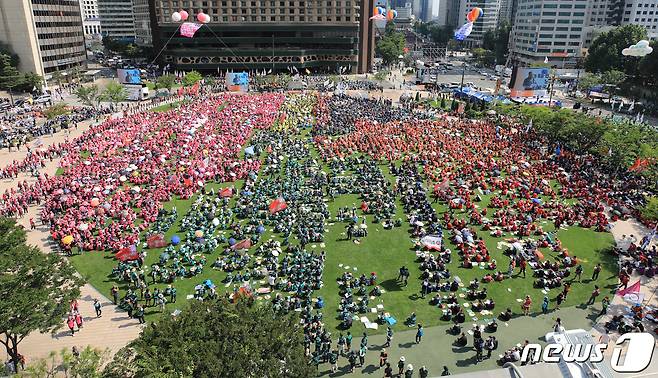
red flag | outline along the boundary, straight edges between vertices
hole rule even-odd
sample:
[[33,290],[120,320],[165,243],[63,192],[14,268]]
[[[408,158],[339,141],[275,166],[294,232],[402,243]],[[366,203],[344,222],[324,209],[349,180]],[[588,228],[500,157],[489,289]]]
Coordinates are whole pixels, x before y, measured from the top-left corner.
[[232,188],[228,187],[230,188],[225,188],[220,190],[220,197],[223,198],[231,197],[233,194]]
[[273,214],[283,210],[287,208],[287,204],[284,199],[280,197],[275,200],[270,204],[269,209],[270,213]]
[[181,36],[186,36],[184,37],[192,38],[196,32],[203,25],[195,23],[186,22],[182,24],[180,28],[180,32]]
[[177,91],[177,93],[180,97],[181,96],[184,94],[184,89],[183,87],[179,87]]
[[160,234],[156,234],[149,236],[147,239],[147,244],[150,249],[158,248],[162,248],[166,246],[168,244],[164,237],[164,235]]
[[196,94],[198,93],[199,89],[199,82],[197,82],[192,86],[191,91],[191,93]]
[[235,250],[239,250],[248,249],[250,248],[252,244],[250,239],[246,239],[244,240],[239,242],[233,245],[231,248]]
[[641,159],[639,157],[629,169],[629,171],[638,171],[638,172],[643,170],[649,165],[649,161],[646,159]]
[[616,294],[623,297],[625,295],[631,293],[635,293],[640,292],[640,281],[638,280],[637,282],[630,286],[625,289],[619,290],[618,290]]

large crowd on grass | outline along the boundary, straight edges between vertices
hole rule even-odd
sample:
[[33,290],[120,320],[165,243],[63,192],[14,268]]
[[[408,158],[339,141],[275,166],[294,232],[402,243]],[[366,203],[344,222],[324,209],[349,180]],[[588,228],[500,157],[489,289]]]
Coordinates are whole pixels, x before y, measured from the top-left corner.
[[[515,312],[525,314],[540,307],[545,313],[551,301],[560,305],[583,274],[591,274],[595,285],[601,266],[585,266],[576,252],[563,247],[556,231],[571,225],[603,232],[609,229],[609,208],[635,209],[647,184],[640,176],[600,169],[595,158],[552,146],[515,120],[501,117],[473,120],[429,115],[395,107],[389,102],[335,95],[283,94],[237,95],[213,93],[168,112],[136,112],[130,117],[106,120],[73,140],[33,153],[1,170],[4,178],[43,165],[45,160],[61,157],[61,176],[41,176],[34,184],[21,183],[18,189],[5,193],[0,202],[1,214],[21,216],[32,203],[42,204],[41,219],[61,248],[68,251],[110,251],[123,256],[110,275],[127,289],[120,295],[113,289],[115,302],[143,322],[144,306],[159,306],[164,312],[166,303],[176,301],[176,280],[186,278],[199,280],[191,295],[198,300],[244,296],[270,300],[277,312],[298,311],[304,325],[306,353],[315,364],[329,363],[334,372],[342,355],[353,371],[368,350],[367,335],[356,350],[341,333],[334,348],[335,337],[324,324],[324,299],[314,293],[322,287],[325,258],[324,239],[328,222],[343,222],[347,240],[368,237],[368,220],[389,229],[408,225],[422,275],[411,280],[429,305],[439,308],[442,319],[453,322],[458,345],[468,343],[460,325],[476,314],[500,310],[499,320],[509,321]],[[382,294],[376,273],[358,275],[348,272],[338,278],[340,301],[335,317],[344,330],[354,329],[353,320],[370,310],[369,300]],[[538,289],[558,289],[556,298],[524,297],[518,310],[496,309],[496,301],[486,292],[489,282],[501,282],[519,274],[529,275]],[[654,276],[656,251],[637,241],[621,251],[626,257],[620,279],[634,271]],[[478,327],[472,338],[478,361],[498,347],[496,339],[484,339]],[[327,202],[343,194],[359,195],[361,205],[330,213]],[[447,265],[457,260],[461,269],[481,269],[481,279],[463,283]],[[222,283],[232,289],[221,292],[214,281],[197,279],[207,268],[226,272]],[[482,235],[499,239],[509,260],[497,261]],[[191,207],[184,213],[163,206],[174,199],[191,200]],[[422,327],[411,313],[404,323],[417,329],[417,343],[422,337]],[[389,377],[394,372],[383,350],[381,366]],[[406,219],[396,217],[396,199],[400,199]],[[148,249],[156,250],[159,256],[146,264]],[[379,324],[392,325],[390,316],[377,316]],[[401,267],[399,279],[406,284],[410,273]],[[425,241],[427,235],[444,242],[430,246]],[[178,224],[177,235],[168,240],[163,237]],[[401,373],[415,370],[402,359]],[[502,360],[514,360],[515,351],[508,351]],[[455,294],[465,287],[465,301]],[[495,318],[485,326],[496,330]],[[442,214],[436,210],[438,204],[447,208]],[[558,257],[549,261],[544,255],[550,253]]]

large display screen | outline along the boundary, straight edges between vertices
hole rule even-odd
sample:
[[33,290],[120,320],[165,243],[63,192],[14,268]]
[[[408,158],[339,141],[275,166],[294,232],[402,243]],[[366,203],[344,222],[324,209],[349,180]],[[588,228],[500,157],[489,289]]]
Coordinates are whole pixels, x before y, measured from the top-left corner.
[[247,91],[249,83],[249,76],[247,72],[238,72],[236,73],[227,73],[226,78],[226,86],[229,91]]
[[550,72],[548,68],[531,68],[519,67],[517,70],[511,92],[511,97],[534,97],[538,96],[542,97],[546,95],[549,81],[549,74]]
[[140,70],[136,69],[118,69],[117,74],[119,82],[123,84],[141,84]]

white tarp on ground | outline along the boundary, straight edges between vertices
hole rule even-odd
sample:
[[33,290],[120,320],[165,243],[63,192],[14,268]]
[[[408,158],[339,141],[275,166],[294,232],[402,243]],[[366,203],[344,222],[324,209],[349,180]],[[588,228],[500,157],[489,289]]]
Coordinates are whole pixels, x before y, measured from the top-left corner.
[[425,248],[438,250],[441,248],[442,238],[440,235],[432,234],[431,235],[427,235],[421,238],[421,243]]

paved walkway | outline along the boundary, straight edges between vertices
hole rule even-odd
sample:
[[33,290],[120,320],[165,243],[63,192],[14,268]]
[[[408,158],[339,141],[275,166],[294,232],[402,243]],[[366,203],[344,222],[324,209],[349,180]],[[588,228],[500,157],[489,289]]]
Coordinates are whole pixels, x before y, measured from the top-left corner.
[[[32,333],[19,344],[19,351],[26,356],[28,363],[40,358],[47,357],[51,351],[58,351],[64,348],[69,349],[74,345],[79,348],[83,348],[88,345],[103,349],[108,349],[113,354],[139,335],[141,329],[137,320],[128,318],[125,312],[120,311],[104,296],[89,284],[85,284],[81,289],[81,298],[79,299],[80,311],[84,318],[85,322],[82,330],[73,337],[65,326],[53,335],[49,334]],[[41,206],[31,206],[27,214],[17,221],[27,229],[27,244],[38,246],[42,251],[47,252],[51,251],[51,242],[48,227],[39,225],[36,230],[29,230],[29,219],[33,218],[37,221]],[[10,180],[0,180],[0,194],[10,187],[16,187],[19,182],[24,181],[33,182],[37,180],[28,173],[20,173],[18,179]],[[26,149],[22,148],[21,152],[14,150],[10,153],[5,149],[0,152],[0,166],[4,166],[14,159],[19,160],[25,156]],[[65,132],[59,132],[52,136],[46,136],[42,138],[45,147],[51,144],[65,141],[66,137]],[[54,175],[58,167],[59,159],[50,160],[39,172]],[[74,138],[80,135],[89,128],[91,122],[85,122],[70,131],[70,138]],[[100,318],[96,318],[92,300],[97,298],[103,304],[103,313]],[[3,347],[0,351],[3,361],[9,359]]]

